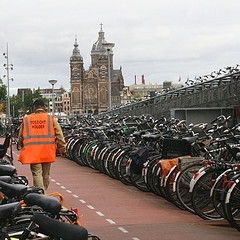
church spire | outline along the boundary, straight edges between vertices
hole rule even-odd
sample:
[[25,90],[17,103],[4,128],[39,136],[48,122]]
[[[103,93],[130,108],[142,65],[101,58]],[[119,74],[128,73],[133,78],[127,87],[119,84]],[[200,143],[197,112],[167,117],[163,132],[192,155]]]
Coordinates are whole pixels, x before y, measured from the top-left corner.
[[77,36],[75,36],[75,40],[73,52],[72,57],[81,57],[79,48],[77,47],[79,46],[77,40]]

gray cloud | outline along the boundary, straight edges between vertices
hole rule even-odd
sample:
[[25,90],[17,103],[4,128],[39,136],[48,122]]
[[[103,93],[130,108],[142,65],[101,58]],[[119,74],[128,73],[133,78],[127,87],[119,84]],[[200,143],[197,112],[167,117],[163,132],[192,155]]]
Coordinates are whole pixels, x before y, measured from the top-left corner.
[[[48,79],[54,78],[58,79],[57,87],[64,86],[69,90],[69,59],[72,53],[75,35],[77,35],[80,51],[84,59],[84,65],[87,70],[90,64],[90,53],[92,45],[98,38],[99,24],[103,21],[106,40],[110,42],[115,42],[114,53],[114,68],[122,67],[126,85],[133,84],[135,74],[140,81],[141,75],[144,74],[147,83],[161,83],[165,80],[176,82],[180,76],[184,78],[207,74],[212,71],[228,65],[233,66],[239,62],[240,50],[239,42],[240,38],[239,28],[240,24],[239,12],[240,2],[236,0],[225,1],[221,0],[202,0],[198,1],[184,0],[180,1],[176,0],[169,1],[165,0],[133,1],[112,1],[108,0],[98,1],[92,0],[88,1],[70,0],[66,1],[46,0],[1,0],[0,5],[1,12],[0,19],[0,53],[6,52],[6,43],[9,43],[9,61],[15,65],[11,75],[15,80],[9,84],[12,88],[25,87],[35,88],[39,87],[49,87]],[[0,66],[0,76],[5,74],[4,68]],[[5,63],[5,59],[0,57],[1,66]]]

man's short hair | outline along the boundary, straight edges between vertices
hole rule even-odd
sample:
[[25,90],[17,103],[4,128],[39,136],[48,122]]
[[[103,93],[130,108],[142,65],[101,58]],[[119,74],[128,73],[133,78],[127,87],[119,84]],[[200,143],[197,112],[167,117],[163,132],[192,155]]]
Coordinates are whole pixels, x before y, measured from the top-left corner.
[[41,99],[36,99],[33,104],[34,106],[39,107],[44,107],[45,105],[43,100]]

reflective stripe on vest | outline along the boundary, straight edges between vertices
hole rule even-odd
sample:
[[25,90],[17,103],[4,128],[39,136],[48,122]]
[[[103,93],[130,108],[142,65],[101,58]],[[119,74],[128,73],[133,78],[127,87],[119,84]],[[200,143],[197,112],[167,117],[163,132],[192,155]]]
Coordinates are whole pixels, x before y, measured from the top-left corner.
[[[50,115],[47,115],[47,119],[48,133],[47,135],[30,135],[29,124],[29,120],[28,116],[25,116],[26,130],[27,137],[23,137],[23,146],[36,145],[47,145],[54,144],[55,142],[55,137],[54,135],[51,135],[51,128]],[[27,142],[27,143],[24,141],[31,139],[45,139],[43,138],[49,139],[53,138],[54,140],[54,141],[41,141]]]

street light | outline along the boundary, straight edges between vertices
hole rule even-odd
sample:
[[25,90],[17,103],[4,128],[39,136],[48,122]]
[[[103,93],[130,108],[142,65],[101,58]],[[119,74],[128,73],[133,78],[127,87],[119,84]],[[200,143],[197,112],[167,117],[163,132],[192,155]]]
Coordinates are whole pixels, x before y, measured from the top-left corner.
[[49,80],[49,82],[52,86],[52,113],[53,117],[55,112],[54,111],[54,86],[57,82],[57,80]]
[[110,52],[115,45],[114,43],[102,43],[103,47],[107,50],[108,56],[108,95],[109,107],[109,111],[111,111],[111,73],[110,58]]
[[4,75],[4,77],[7,77],[7,114],[8,124],[10,121],[10,97],[9,82],[11,79],[13,82],[13,78],[10,79],[9,74],[9,70],[13,70],[13,64],[9,64],[8,51],[8,43],[7,45],[7,49],[6,53],[3,53],[3,55],[6,59],[7,63],[3,65],[5,68],[7,72],[7,75]]

